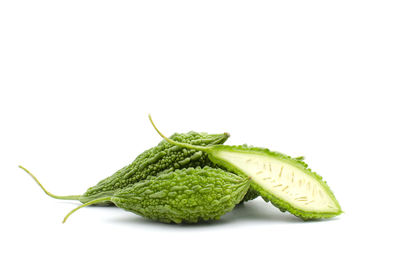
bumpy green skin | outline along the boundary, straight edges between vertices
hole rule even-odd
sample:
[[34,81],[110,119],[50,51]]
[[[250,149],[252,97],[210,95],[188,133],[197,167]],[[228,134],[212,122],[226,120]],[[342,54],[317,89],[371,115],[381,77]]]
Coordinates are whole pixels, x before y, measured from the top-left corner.
[[234,146],[219,145],[211,147],[208,153],[211,161],[236,174],[246,176],[246,174],[238,168],[234,166],[234,164],[229,163],[214,157],[213,154],[221,150],[226,151],[247,153],[272,156],[288,163],[302,170],[306,173],[320,182],[320,183],[339,208],[339,211],[331,213],[329,212],[324,213],[318,212],[303,211],[295,208],[285,201],[274,196],[253,181],[251,181],[251,186],[255,191],[259,193],[266,202],[271,201],[271,203],[283,212],[287,211],[304,220],[334,217],[342,213],[340,206],[333,193],[330,189],[325,181],[323,181],[321,176],[311,170],[303,160],[303,157],[293,158],[287,155],[277,152],[273,152],[266,148],[262,148],[250,147],[246,145]]
[[249,187],[249,179],[217,168],[203,167],[205,168],[191,168],[180,170],[158,175],[157,177],[150,177],[137,183],[132,186],[115,193],[111,200],[115,205],[126,210],[157,221],[168,223],[195,223],[202,220],[210,220],[217,219],[224,214],[232,210],[243,198]]
[[[208,159],[207,154],[200,151],[188,149],[173,145],[163,140],[157,146],[145,151],[141,154],[129,165],[119,170],[111,176],[102,180],[96,185],[88,189],[79,199],[83,203],[85,203],[98,198],[110,196],[118,190],[126,187],[144,179],[151,175],[156,175],[164,170],[179,169],[201,166],[216,166]],[[223,144],[228,138],[230,134],[213,134],[192,132],[181,134],[176,133],[170,137],[176,141],[201,146],[210,146],[218,144]]]

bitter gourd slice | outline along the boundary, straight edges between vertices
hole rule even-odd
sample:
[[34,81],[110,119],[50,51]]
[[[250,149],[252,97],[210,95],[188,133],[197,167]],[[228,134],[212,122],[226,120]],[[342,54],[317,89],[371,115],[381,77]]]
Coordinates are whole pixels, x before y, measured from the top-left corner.
[[229,146],[217,145],[206,147],[194,146],[189,144],[176,142],[167,138],[157,129],[149,116],[151,123],[159,134],[167,141],[178,146],[205,152],[213,162],[224,168],[240,175],[245,175],[251,179],[251,186],[262,196],[264,200],[269,201],[282,211],[288,211],[298,217],[305,219],[327,218],[342,214],[341,208],[333,193],[321,176],[309,169],[307,164],[300,158],[292,158],[286,155],[263,148],[259,148],[243,146]]
[[118,191],[111,196],[93,200],[74,209],[65,217],[63,223],[75,211],[85,206],[99,202],[109,201],[113,202],[116,206],[147,218],[162,222],[168,223],[172,222],[177,223],[195,223],[201,220],[212,220],[217,219],[221,216],[230,211],[242,200],[249,187],[249,179],[226,171],[218,168],[203,167],[205,168],[189,168],[160,174],[156,177],[150,177],[124,189]]

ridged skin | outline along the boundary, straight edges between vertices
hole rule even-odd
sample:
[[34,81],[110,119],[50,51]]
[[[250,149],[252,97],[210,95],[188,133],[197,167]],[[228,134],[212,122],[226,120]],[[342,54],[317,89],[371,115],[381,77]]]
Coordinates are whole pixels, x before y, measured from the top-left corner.
[[249,187],[249,179],[217,168],[203,167],[205,168],[192,168],[177,170],[154,177],[150,177],[116,193],[112,196],[111,201],[119,207],[142,216],[158,221],[168,223],[172,222],[177,223],[195,223],[202,220],[210,220],[217,219],[224,214],[232,210],[243,198]]
[[282,212],[287,211],[304,220],[313,219],[334,217],[342,213],[340,206],[332,192],[325,181],[323,181],[321,176],[309,169],[308,165],[303,161],[303,157],[294,158],[278,152],[273,152],[266,148],[262,148],[250,147],[246,145],[234,146],[219,145],[210,147],[209,154],[209,158],[216,164],[236,174],[246,176],[246,174],[232,164],[213,156],[220,150],[227,151],[256,154],[261,155],[269,155],[295,166],[317,180],[322,186],[339,208],[337,212],[317,212],[303,211],[295,208],[287,202],[278,198],[267,191],[253,181],[251,181],[251,188],[258,192],[266,202],[270,201],[275,206],[279,208]]
[[[179,169],[193,167],[216,166],[208,159],[207,154],[200,151],[187,149],[172,145],[163,140],[157,146],[145,151],[141,154],[129,165],[119,170],[111,176],[102,180],[96,185],[88,189],[79,199],[83,204],[95,199],[112,195],[117,190],[121,189],[147,178],[150,175],[156,175],[164,170]],[[202,146],[209,146],[219,144],[223,144],[228,138],[230,134],[213,134],[192,132],[181,134],[176,133],[170,137],[176,141]]]

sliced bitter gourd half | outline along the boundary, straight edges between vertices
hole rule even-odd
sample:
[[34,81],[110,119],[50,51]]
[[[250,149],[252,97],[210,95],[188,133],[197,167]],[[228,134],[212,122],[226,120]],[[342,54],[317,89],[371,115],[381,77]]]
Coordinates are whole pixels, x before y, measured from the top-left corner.
[[309,169],[306,163],[298,159],[294,159],[280,153],[274,152],[267,149],[257,148],[253,148],[245,146],[217,146],[212,150],[211,160],[229,169],[248,176],[252,181],[252,187],[259,192],[264,199],[271,202],[283,211],[287,210],[293,214],[304,219],[332,217],[342,212],[340,206],[332,192],[328,186],[319,175]]

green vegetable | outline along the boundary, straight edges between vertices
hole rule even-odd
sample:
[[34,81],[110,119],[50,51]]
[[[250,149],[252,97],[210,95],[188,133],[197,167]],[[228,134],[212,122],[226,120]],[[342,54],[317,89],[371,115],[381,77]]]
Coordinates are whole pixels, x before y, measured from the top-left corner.
[[[203,167],[205,166],[216,167],[208,158],[206,154],[200,151],[183,148],[169,143],[163,140],[157,146],[147,150],[141,154],[129,165],[119,170],[111,176],[102,180],[96,185],[90,188],[82,195],[59,196],[48,193],[46,193],[54,198],[69,200],[78,200],[84,203],[103,197],[108,197],[117,191],[153,175],[157,175],[165,170],[179,169],[198,166]],[[192,132],[181,134],[176,133],[170,137],[175,141],[201,146],[206,146],[224,143],[229,138],[229,133],[219,134],[213,134]],[[21,166],[19,166],[32,176],[32,174]]]
[[303,219],[327,218],[335,216],[342,213],[340,206],[332,192],[322,177],[309,169],[307,164],[302,161],[302,158],[292,158],[286,155],[263,148],[257,148],[245,146],[229,146],[217,145],[204,147],[178,142],[167,138],[157,129],[149,116],[151,122],[159,134],[167,141],[172,144],[182,147],[207,153],[210,160],[228,170],[238,174],[246,176],[251,179],[251,186],[262,196],[264,200],[269,201],[282,211],[287,211]]
[[184,222],[191,223],[195,223],[201,220],[210,220],[217,219],[224,214],[232,210],[236,204],[240,202],[249,188],[249,182],[248,178],[242,177],[218,168],[203,167],[205,168],[189,168],[161,174],[156,177],[150,177],[135,184],[130,187],[120,190],[111,196],[93,200],[74,209],[65,217],[63,223],[74,212],[79,209],[88,205],[100,202],[110,201],[119,207],[126,210],[151,219],[167,223],[173,222],[178,223]]

